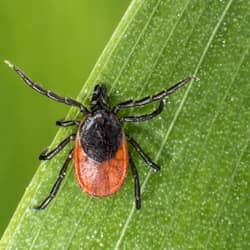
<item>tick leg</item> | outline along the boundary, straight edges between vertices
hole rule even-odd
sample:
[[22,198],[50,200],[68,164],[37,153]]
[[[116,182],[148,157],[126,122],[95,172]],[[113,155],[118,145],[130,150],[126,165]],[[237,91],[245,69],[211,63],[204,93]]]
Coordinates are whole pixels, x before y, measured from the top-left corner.
[[29,77],[20,69],[19,68],[8,61],[6,59],[5,63],[17,73],[23,80],[26,84],[39,93],[48,97],[56,101],[72,106],[79,108],[81,112],[85,114],[89,113],[88,109],[79,102],[68,97],[62,97],[55,93],[49,90],[46,90],[42,87],[36,83]]
[[56,148],[51,151],[47,153],[47,149],[46,149],[40,154],[39,159],[40,160],[50,160],[52,158],[62,150],[70,141],[74,141],[76,136],[76,134],[73,134],[71,135],[66,138],[61,142],[58,144]]
[[134,187],[135,203],[136,209],[140,209],[141,207],[141,200],[140,185],[138,172],[134,163],[130,155],[130,165],[132,172],[134,180]]
[[72,149],[68,155],[68,156],[61,169],[59,173],[58,177],[51,190],[49,195],[46,198],[39,206],[35,206],[34,208],[38,210],[40,210],[45,209],[54,198],[56,195],[64,178],[66,174],[67,169],[70,161],[72,159],[73,149]]
[[137,152],[143,159],[149,167],[150,167],[156,171],[159,171],[160,169],[160,167],[153,162],[150,158],[142,149],[139,145],[133,138],[126,134],[126,137],[128,141],[134,148]]
[[122,117],[119,119],[121,123],[122,122],[141,122],[146,121],[152,119],[158,115],[163,111],[164,105],[164,100],[162,100],[161,99],[160,104],[156,110],[149,114],[138,116],[132,116]]
[[59,126],[63,127],[74,126],[74,125],[78,126],[80,125],[80,121],[76,120],[62,120],[64,119],[56,121],[56,125]]
[[138,106],[142,106],[146,104],[148,104],[155,101],[164,99],[167,96],[175,92],[175,91],[183,86],[192,80],[198,80],[198,78],[194,77],[187,77],[187,78],[180,81],[173,86],[167,89],[162,91],[155,95],[146,97],[138,100],[130,100],[117,104],[112,110],[113,113],[116,114],[118,113],[120,109],[125,108],[129,108]]

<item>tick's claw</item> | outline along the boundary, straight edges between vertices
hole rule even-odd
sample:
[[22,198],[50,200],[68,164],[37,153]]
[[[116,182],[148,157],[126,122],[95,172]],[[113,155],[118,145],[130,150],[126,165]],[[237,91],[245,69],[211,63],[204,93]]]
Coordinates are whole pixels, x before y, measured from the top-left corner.
[[46,154],[48,150],[48,148],[47,148],[41,152],[39,156],[39,160],[47,160],[47,158]]
[[151,167],[156,171],[160,171],[160,167],[158,165],[154,164],[152,164]]
[[61,119],[57,121],[56,120],[56,125],[58,126],[62,126],[61,125],[64,120],[65,119]]
[[38,210],[42,210],[44,209],[40,207],[42,206],[34,206],[33,209]]
[[138,208],[138,211],[141,207],[141,201],[140,200],[136,200],[136,204],[135,205],[137,210]]
[[193,76],[191,78],[196,81],[199,81],[201,79],[199,77]]
[[14,65],[9,61],[8,60],[4,60],[4,63],[8,65],[9,67],[13,69]]

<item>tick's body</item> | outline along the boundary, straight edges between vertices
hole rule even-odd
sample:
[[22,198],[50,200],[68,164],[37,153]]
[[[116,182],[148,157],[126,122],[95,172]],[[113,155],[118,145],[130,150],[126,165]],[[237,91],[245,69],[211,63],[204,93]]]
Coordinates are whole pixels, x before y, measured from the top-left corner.
[[91,195],[96,196],[106,196],[111,195],[118,191],[123,183],[127,174],[128,165],[129,161],[127,143],[126,138],[119,121],[112,113],[104,110],[94,112],[93,114],[87,116],[80,125],[76,138],[75,143],[73,161],[74,159],[75,170],[76,176],[79,184],[82,189]]
[[[165,97],[171,94],[194,78],[189,77],[179,82],[173,86],[155,95],[137,100],[130,100],[118,104],[112,109],[110,108],[106,89],[104,85],[96,85],[92,98],[90,111],[79,102],[70,98],[64,98],[51,91],[43,89],[41,86],[35,83],[22,71],[8,61],[5,61],[24,81],[28,85],[36,91],[56,101],[79,108],[84,117],[81,121],[75,120],[66,121],[62,120],[55,123],[60,127],[77,126],[78,130],[76,134],[72,134],[63,140],[56,148],[49,152],[46,150],[38,157],[42,160],[49,160],[62,150],[70,141],[75,141],[74,147],[69,153],[60,171],[57,179],[49,195],[36,209],[44,209],[53,199],[57,193],[66,173],[70,161],[73,157],[76,177],[81,188],[90,195],[102,197],[112,195],[120,189],[126,177],[128,170],[128,166],[130,165],[134,180],[135,200],[135,205],[138,210],[141,206],[141,199],[139,177],[137,170],[128,151],[127,141],[143,159],[147,165],[157,172],[160,169],[141,148],[137,142],[123,131],[122,126],[123,122],[141,122],[152,119],[163,111]],[[155,101],[160,101],[158,108],[149,114],[138,116],[129,116],[118,118],[117,115],[120,109],[142,106]]]

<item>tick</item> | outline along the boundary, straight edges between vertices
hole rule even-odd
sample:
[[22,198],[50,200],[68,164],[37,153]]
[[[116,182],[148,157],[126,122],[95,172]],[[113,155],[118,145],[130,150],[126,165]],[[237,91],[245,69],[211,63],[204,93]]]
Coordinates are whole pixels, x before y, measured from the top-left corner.
[[[123,123],[130,122],[143,122],[154,118],[163,111],[165,98],[195,78],[196,77],[188,77],[180,81],[173,86],[154,95],[137,100],[129,100],[118,104],[111,108],[105,85],[96,85],[91,100],[90,110],[78,101],[67,97],[63,97],[49,90],[46,90],[35,82],[20,69],[8,61],[4,62],[17,73],[23,80],[26,84],[39,93],[59,102],[78,108],[83,116],[82,120],[59,120],[55,124],[62,127],[77,126],[77,132],[70,135],[57,145],[54,149],[49,152],[46,150],[41,153],[39,157],[40,160],[50,160],[60,152],[69,142],[74,141],[74,147],[70,151],[49,194],[42,203],[34,208],[40,210],[46,208],[56,195],[65,176],[70,161],[73,159],[76,177],[80,188],[90,195],[100,197],[110,196],[118,191],[124,183],[128,170],[128,166],[130,166],[134,180],[135,208],[141,209],[141,197],[139,177],[138,172],[129,152],[128,147],[128,142],[147,164],[147,165],[155,171],[159,171],[160,167],[155,163],[151,159],[143,150],[137,142],[122,129]],[[145,105],[159,100],[159,106],[151,113],[138,116],[117,116],[121,109],[131,108]]]

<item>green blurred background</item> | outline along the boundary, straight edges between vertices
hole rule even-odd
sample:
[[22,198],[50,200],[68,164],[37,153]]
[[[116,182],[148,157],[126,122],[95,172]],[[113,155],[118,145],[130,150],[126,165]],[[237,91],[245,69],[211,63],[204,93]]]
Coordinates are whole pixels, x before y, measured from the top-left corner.
[[0,129],[1,133],[0,146],[0,198],[0,234],[1,236],[10,219],[31,178],[34,174],[39,164],[38,155],[44,148],[50,144],[57,130],[54,122],[58,119],[63,118],[68,111],[68,107],[54,102],[32,91],[2,62],[6,58],[20,67],[34,79],[48,89],[54,90],[62,95],[76,97],[82,85],[87,78],[96,61],[128,6],[131,0],[118,1],[114,0],[89,0],[59,1],[48,0],[40,1],[24,0],[20,1],[16,0],[8,1],[0,0],[0,30],[1,34],[0,49],[0,79],[1,85],[0,98],[1,116]]

